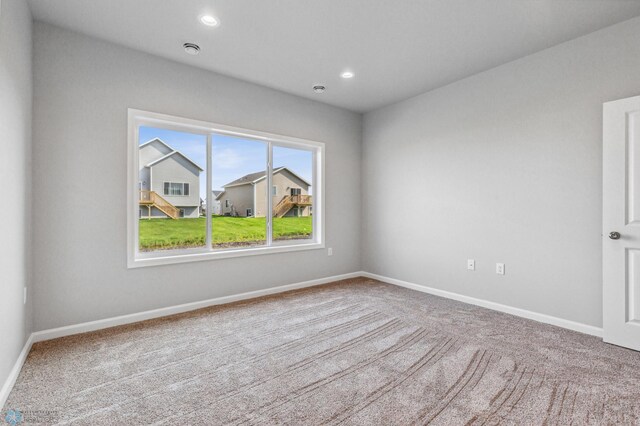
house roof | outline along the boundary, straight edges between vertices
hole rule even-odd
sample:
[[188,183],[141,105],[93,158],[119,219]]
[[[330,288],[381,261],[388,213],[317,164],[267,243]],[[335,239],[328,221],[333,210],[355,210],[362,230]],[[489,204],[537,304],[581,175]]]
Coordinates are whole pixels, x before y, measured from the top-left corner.
[[192,164],[201,171],[205,171],[200,166],[179,151],[175,150],[170,146],[158,138],[156,138],[142,144],[139,148],[143,148],[145,146],[155,142],[158,142],[169,148],[171,152],[145,165],[145,167],[150,167],[161,162],[170,157],[174,155],[179,155]]
[[[223,186],[223,188],[248,184],[253,184],[258,182],[261,180],[266,178],[266,171],[260,171],[258,172],[250,173]],[[280,167],[273,170],[273,174],[279,173],[285,170],[309,186],[313,186],[311,184],[301,177],[286,167]]]
[[140,145],[139,148],[142,148],[155,142],[159,142],[160,143],[166,147],[171,151],[174,151],[174,149],[166,143],[160,139],[158,138],[154,138]]
[[212,191],[213,194],[216,200],[220,200],[218,199],[226,192],[224,191]]

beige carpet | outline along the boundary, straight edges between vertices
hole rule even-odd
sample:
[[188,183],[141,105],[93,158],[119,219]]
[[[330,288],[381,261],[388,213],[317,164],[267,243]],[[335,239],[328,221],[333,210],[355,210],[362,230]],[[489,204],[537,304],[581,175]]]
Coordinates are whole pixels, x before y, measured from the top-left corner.
[[186,314],[35,344],[4,409],[19,409],[29,419],[64,424],[110,425],[115,424],[372,424],[513,425],[640,424],[640,353],[604,344],[600,339],[366,279],[356,279],[265,298],[206,309]]

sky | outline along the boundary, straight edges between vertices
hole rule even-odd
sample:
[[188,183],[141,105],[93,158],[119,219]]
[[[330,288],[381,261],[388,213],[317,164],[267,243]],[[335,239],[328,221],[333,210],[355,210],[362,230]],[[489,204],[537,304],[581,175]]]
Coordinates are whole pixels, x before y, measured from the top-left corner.
[[[212,168],[212,190],[221,190],[224,185],[247,174],[266,169],[267,145],[261,141],[231,136],[214,134],[212,141],[212,151],[213,155]],[[206,171],[206,136],[170,130],[141,126],[139,132],[139,142],[142,144],[157,137],[174,149],[179,151]],[[312,153],[309,151],[273,146],[273,160],[274,168],[285,166],[308,182],[312,182]],[[200,176],[200,197],[206,201],[206,172],[202,172]]]

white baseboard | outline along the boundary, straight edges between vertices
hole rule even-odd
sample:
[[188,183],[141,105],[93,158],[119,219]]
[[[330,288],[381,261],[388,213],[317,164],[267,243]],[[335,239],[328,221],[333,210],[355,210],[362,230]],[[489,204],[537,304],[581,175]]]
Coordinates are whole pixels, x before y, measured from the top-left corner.
[[19,355],[5,382],[0,390],[0,409],[1,411],[14,385],[30,351],[33,341],[33,334],[31,334],[25,343],[22,350]]
[[362,272],[355,272],[307,281],[248,292],[178,305],[141,312],[88,322],[40,331],[32,333],[33,343],[71,335],[83,333],[126,324],[182,313],[212,306],[250,299],[297,289],[309,287],[341,280],[363,276]]
[[599,337],[602,337],[603,333],[602,328],[597,327],[560,318],[485,300],[472,297],[404,281],[388,277],[362,271],[360,275],[370,278],[414,290],[458,301],[513,315],[540,322]]
[[501,304],[416,284],[367,272],[361,271],[264,289],[168,307],[78,324],[35,332],[30,335],[13,367],[0,392],[0,408],[2,408],[19,374],[33,343],[71,335],[83,333],[142,321],[190,311],[216,305],[224,304],[328,283],[345,279],[360,277],[366,277],[418,291],[498,311],[587,334],[602,337],[602,329],[597,327]]
[[346,279],[362,276],[375,279],[391,284],[462,302],[471,304],[552,325],[595,336],[602,337],[603,332],[601,328],[556,317],[489,301],[396,279],[363,271],[350,273],[269,288],[227,296],[136,313],[78,324],[35,332],[30,337],[28,341],[34,343],[51,339],[103,329],[186,312],[211,306],[229,303],[323,284]]
[[207,307],[255,298],[328,283],[341,280],[363,276],[362,272],[354,272],[275,287],[248,292],[168,307],[105,319],[35,332],[30,335],[4,384],[0,391],[0,410],[3,407],[16,381],[33,343],[71,335],[78,334],[141,321],[182,313]]

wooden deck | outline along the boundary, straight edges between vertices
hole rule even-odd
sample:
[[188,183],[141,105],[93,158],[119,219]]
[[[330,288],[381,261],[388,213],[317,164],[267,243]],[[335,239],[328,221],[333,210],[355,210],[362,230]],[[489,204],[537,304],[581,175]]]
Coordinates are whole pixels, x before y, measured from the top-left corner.
[[154,207],[166,214],[169,218],[174,219],[178,219],[180,213],[179,209],[174,206],[154,191],[144,190],[139,190],[139,205],[146,206],[148,209],[149,213],[148,217],[151,218],[151,208]]
[[294,207],[303,207],[312,206],[312,195],[289,195],[291,196],[286,196],[274,207],[273,212],[273,216],[278,218],[282,217]]

